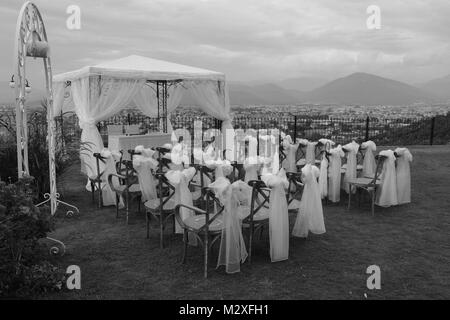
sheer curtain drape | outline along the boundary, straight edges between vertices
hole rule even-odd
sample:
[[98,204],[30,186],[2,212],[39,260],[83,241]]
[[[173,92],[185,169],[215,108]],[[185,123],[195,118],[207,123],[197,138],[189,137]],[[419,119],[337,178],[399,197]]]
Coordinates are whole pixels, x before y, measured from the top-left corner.
[[188,83],[188,88],[192,96],[199,105],[202,111],[222,121],[222,136],[219,138],[222,143],[222,149],[226,150],[226,158],[231,161],[235,159],[234,130],[231,122],[228,89],[226,82],[220,81],[193,81]]
[[[137,92],[133,99],[136,106],[143,114],[149,117],[158,117],[158,103],[156,91],[156,88],[153,84],[143,83]],[[172,133],[173,130],[169,115],[178,107],[181,101],[186,90],[181,84],[172,84],[168,85],[168,89],[167,107],[168,117],[167,121],[168,127],[168,133]]]
[[108,79],[96,77],[86,77],[71,82],[71,89],[75,110],[79,120],[79,124],[82,130],[81,140],[85,151],[80,154],[81,159],[85,166],[86,172],[88,176],[96,175],[96,164],[92,154],[96,152],[100,152],[103,148],[103,142],[96,125],[99,121],[104,120],[112,116],[119,111],[131,101],[142,84],[142,80]]

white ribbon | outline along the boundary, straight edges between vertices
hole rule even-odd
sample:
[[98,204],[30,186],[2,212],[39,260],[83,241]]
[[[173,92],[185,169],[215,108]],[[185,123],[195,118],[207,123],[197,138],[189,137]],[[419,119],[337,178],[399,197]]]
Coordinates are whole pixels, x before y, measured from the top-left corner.
[[[104,166],[100,160],[100,170],[104,170],[101,178],[104,182],[101,184],[102,192],[103,205],[106,206],[115,205],[115,194],[112,190],[108,182],[108,176],[111,174],[116,174],[116,163],[117,159],[120,159],[120,153],[116,152],[112,152],[104,147],[100,153],[101,157],[105,158]],[[119,208],[124,207],[123,200],[121,197],[119,203]],[[114,185],[118,185],[118,182],[116,178],[113,178],[112,181]]]
[[298,215],[292,232],[293,236],[305,238],[308,234],[310,232],[317,234],[325,233],[325,229],[322,204],[320,194],[319,187],[317,180],[320,174],[319,169],[313,165],[308,164],[302,168],[302,180],[304,183],[304,187]]
[[354,141],[352,141],[352,142],[344,146],[343,148],[347,150],[347,161],[343,184],[344,182],[344,190],[348,193],[350,192],[355,193],[356,192],[356,188],[352,187],[352,190],[350,190],[350,186],[349,181],[357,177],[357,158],[356,154],[357,154],[359,148],[359,144]]
[[156,183],[151,171],[152,170],[156,171],[158,164],[157,160],[152,158],[141,155],[135,155],[133,158],[133,167],[136,171],[138,175],[139,186],[142,193],[142,201],[144,202],[153,199],[157,198]]
[[223,217],[224,226],[222,230],[221,240],[217,266],[226,265],[226,273],[234,273],[240,271],[240,264],[244,262],[248,255],[242,233],[242,229],[238,213],[241,203],[240,184],[236,182],[231,185],[227,178],[219,177],[215,182],[209,185],[215,193],[217,197],[224,206]]
[[[193,202],[192,195],[188,187],[189,182],[195,174],[195,168],[191,167],[183,170],[169,170],[165,175],[169,182],[173,185],[175,189],[175,193],[173,196],[176,205],[181,204],[192,206]],[[193,211],[184,207],[180,207],[180,213],[181,219],[184,220],[194,215]],[[176,233],[183,233],[183,229],[176,220],[175,229]],[[190,243],[193,244],[190,238]]]
[[285,151],[286,157],[283,162],[283,167],[286,171],[291,172],[297,172],[296,161],[296,153],[298,148],[298,144],[293,144],[291,138],[288,134],[283,140],[282,144],[283,148]]
[[289,227],[288,206],[286,198],[285,191],[289,186],[284,169],[282,169],[276,174],[267,174],[262,176],[261,180],[271,189],[269,201],[269,224],[270,246],[270,254],[272,262],[282,261],[288,259],[289,255]]
[[364,153],[363,168],[362,173],[364,177],[373,177],[375,173],[376,167],[376,163],[374,153],[376,150],[376,146],[374,142],[369,140],[370,141],[363,142],[361,145],[362,149],[366,151]]

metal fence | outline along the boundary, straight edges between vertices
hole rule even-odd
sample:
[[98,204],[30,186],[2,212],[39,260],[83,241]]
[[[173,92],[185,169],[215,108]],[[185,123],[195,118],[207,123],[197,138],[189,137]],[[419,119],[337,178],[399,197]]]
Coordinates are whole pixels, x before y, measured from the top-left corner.
[[[314,116],[285,114],[280,113],[267,115],[236,115],[233,119],[233,125],[235,129],[253,129],[264,132],[273,128],[297,138],[305,138],[311,140],[317,140],[321,138],[328,138],[340,144],[344,144],[354,140],[359,141],[372,140],[378,145],[415,145],[448,144],[450,140],[450,114],[431,117],[388,117],[384,118],[366,117],[353,117]],[[152,118],[139,114],[123,114],[115,116],[108,120],[100,122],[97,126],[106,142],[107,136],[107,125],[112,124],[140,124],[141,133],[159,131],[159,122],[157,118]],[[203,131],[210,129],[220,129],[221,121],[205,115],[200,116],[192,115],[182,115],[178,114],[170,116],[173,129],[186,129],[193,137],[194,121],[201,121]]]

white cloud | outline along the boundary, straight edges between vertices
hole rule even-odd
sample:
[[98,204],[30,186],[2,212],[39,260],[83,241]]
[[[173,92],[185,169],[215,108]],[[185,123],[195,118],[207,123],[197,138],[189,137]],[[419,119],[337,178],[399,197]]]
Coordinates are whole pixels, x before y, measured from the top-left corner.
[[[54,69],[59,72],[81,67],[85,61],[100,61],[135,53],[225,72],[228,78],[234,80],[277,79],[309,75],[331,78],[357,71],[372,72],[402,80],[417,82],[450,73],[450,58],[449,47],[445,44],[450,43],[450,6],[446,0],[378,0],[376,4],[381,8],[382,30],[367,30],[366,25],[366,8],[374,1],[330,0],[315,1],[283,0],[133,0],[126,1],[118,0],[63,0],[59,1],[39,0],[38,5],[45,20],[52,49]],[[0,55],[0,71],[10,73],[12,46],[17,15],[21,3],[13,0],[2,0],[0,7],[1,41],[6,45]],[[65,29],[66,7],[70,4],[80,5],[82,16],[82,28],[79,32]]]

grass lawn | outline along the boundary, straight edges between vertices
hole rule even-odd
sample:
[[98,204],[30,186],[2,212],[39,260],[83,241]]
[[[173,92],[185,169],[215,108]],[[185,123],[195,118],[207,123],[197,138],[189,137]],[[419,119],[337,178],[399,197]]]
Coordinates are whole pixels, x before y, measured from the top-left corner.
[[[377,206],[375,217],[371,215],[368,203],[363,203],[361,207],[355,206],[349,212],[346,208],[346,197],[337,205],[324,205],[326,234],[318,236],[311,235],[307,240],[290,237],[290,259],[284,262],[270,263],[269,246],[267,231],[261,241],[256,242],[252,264],[244,263],[239,274],[227,275],[223,268],[215,269],[217,248],[214,252],[208,279],[204,281],[201,249],[194,248],[190,249],[186,265],[181,265],[182,243],[180,235],[167,235],[168,248],[160,251],[157,228],[153,229],[149,240],[145,238],[145,218],[143,214],[131,213],[130,225],[126,225],[123,217],[116,219],[114,207],[98,209],[92,204],[89,192],[83,190],[85,179],[78,173],[80,165],[74,165],[60,180],[60,190],[68,201],[78,205],[81,212],[79,216],[67,219],[60,210],[57,229],[52,236],[64,241],[67,247],[66,255],[55,260],[63,268],[76,263],[81,269],[81,290],[71,292],[67,291],[43,297],[53,299],[331,299],[365,299],[365,292],[368,299],[450,299],[450,146],[420,147],[410,147],[414,159],[412,166],[412,204],[384,209]],[[368,290],[366,286],[366,268],[374,263],[381,268],[381,290]],[[292,229],[296,216],[291,216],[290,223]]]

